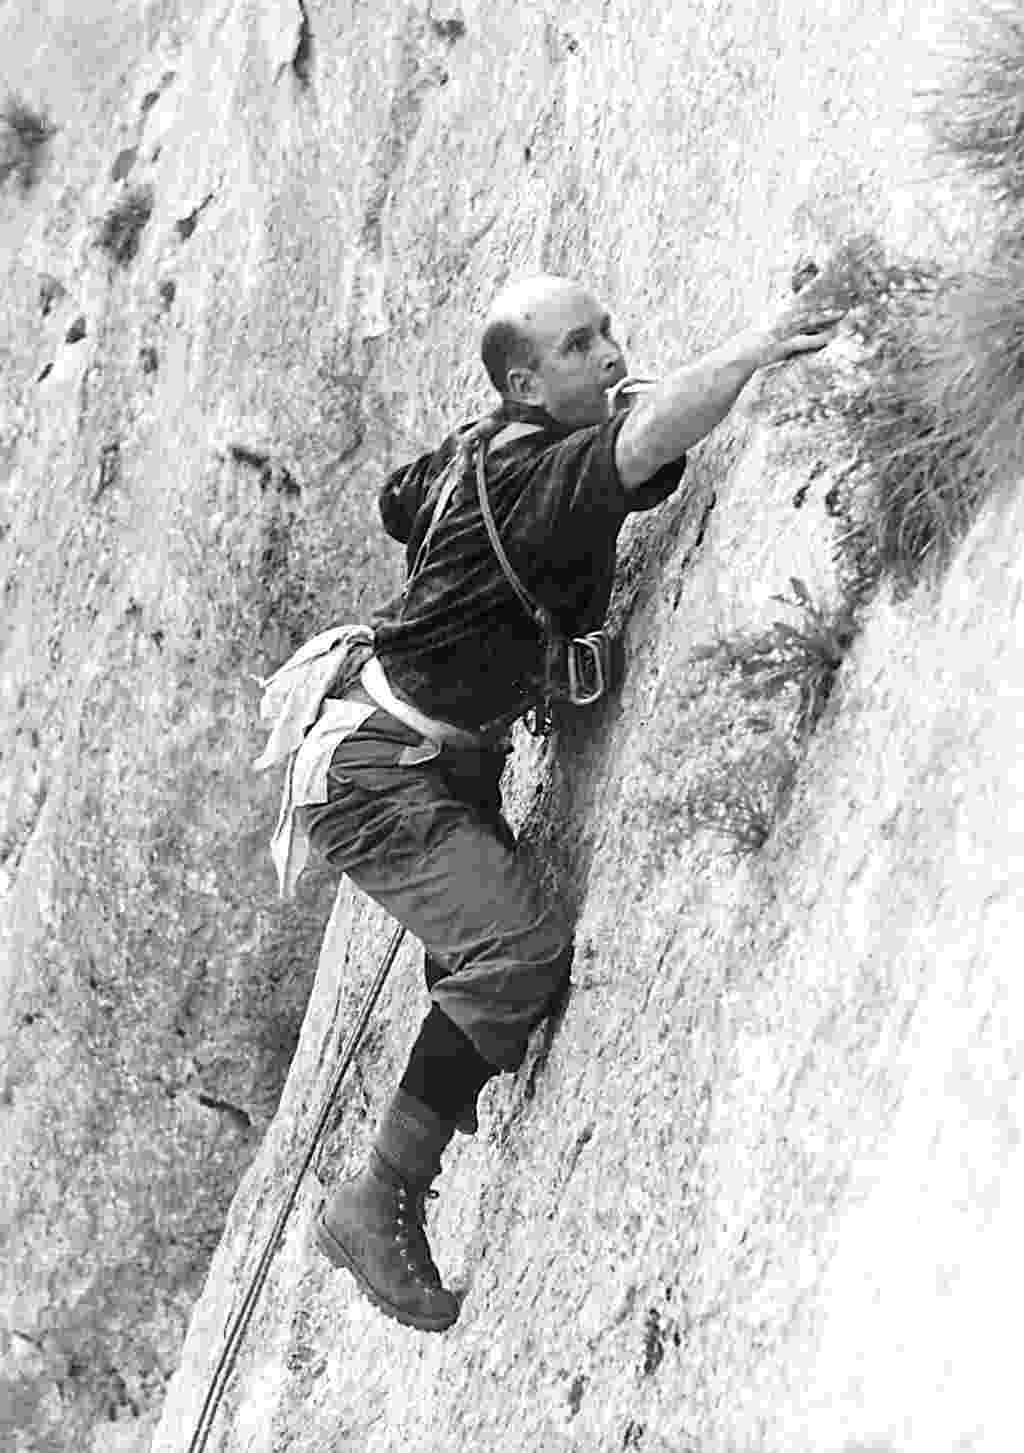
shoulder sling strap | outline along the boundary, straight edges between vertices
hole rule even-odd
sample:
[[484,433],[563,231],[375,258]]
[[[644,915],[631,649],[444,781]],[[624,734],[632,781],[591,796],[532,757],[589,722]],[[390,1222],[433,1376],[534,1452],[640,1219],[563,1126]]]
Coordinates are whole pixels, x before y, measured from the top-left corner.
[[538,723],[546,722],[535,734],[543,734],[550,727],[551,705],[558,690],[560,674],[568,673],[568,700],[577,706],[589,705],[605,695],[611,671],[610,639],[606,630],[593,631],[584,636],[569,639],[558,632],[552,613],[528,591],[507,557],[490,507],[486,478],[486,461],[487,439],[482,439],[477,447],[476,476],[478,500],[491,545],[508,582],[524,610],[542,634],[545,642],[545,677],[543,714],[536,717]]
[[505,424],[492,415],[464,429],[451,457],[441,472],[442,484],[426,531],[407,576],[406,587],[425,565],[429,549],[439,524],[460,482],[468,458],[478,441],[485,450],[489,440],[495,440],[500,436],[506,443],[519,436],[539,431],[539,425],[520,423]]
[[513,568],[503,547],[489,502],[486,479],[487,439],[478,442],[476,458],[476,481],[479,504],[490,542],[505,577],[521,605],[542,636],[544,643],[544,674],[543,699],[527,716],[527,729],[535,736],[547,736],[552,724],[552,706],[559,689],[559,678],[566,668],[567,641],[557,630],[552,612],[531,594]]
[[508,582],[527,614],[543,633],[547,641],[555,634],[553,615],[544,605],[531,595],[513,568],[503,547],[490,505],[486,482],[486,441],[481,441],[477,449],[476,466],[477,493],[482,515],[491,545]]
[[407,578],[406,587],[425,565],[428,551],[439,523],[461,480],[467,453],[475,449],[475,472],[478,501],[489,541],[503,573],[520,604],[543,638],[545,650],[544,683],[544,701],[534,712],[534,734],[543,735],[550,729],[552,703],[558,690],[559,676],[568,670],[569,684],[568,698],[576,705],[587,705],[605,693],[607,638],[604,632],[594,632],[585,637],[569,641],[558,632],[552,612],[531,594],[513,567],[503,546],[489,501],[486,477],[486,459],[488,444],[500,446],[503,435],[508,442],[520,435],[539,431],[539,426],[518,421],[502,429],[475,429],[463,441],[446,467],[446,473],[427,529]]

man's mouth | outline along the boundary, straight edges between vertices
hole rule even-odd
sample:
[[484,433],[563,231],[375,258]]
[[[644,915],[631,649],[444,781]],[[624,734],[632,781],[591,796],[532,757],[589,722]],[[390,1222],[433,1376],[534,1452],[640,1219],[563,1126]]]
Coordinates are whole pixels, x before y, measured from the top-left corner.
[[650,391],[655,386],[656,381],[646,377],[634,376],[624,373],[612,387],[606,391],[606,400],[609,417],[630,408],[639,396]]

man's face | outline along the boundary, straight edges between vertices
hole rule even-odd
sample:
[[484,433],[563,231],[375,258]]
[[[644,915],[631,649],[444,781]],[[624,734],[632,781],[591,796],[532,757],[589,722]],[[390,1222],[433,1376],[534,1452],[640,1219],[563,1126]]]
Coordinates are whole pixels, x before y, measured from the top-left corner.
[[591,295],[577,285],[567,285],[563,289],[546,294],[527,310],[522,323],[534,342],[537,360],[534,368],[511,371],[510,383],[516,396],[541,405],[558,421],[579,427],[603,422],[607,416],[606,391],[627,375],[624,356],[613,335],[610,316]]

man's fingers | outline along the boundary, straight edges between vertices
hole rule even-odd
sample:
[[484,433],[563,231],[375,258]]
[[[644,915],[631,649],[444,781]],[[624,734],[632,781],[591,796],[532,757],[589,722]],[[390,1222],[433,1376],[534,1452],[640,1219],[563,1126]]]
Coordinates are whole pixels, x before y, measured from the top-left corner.
[[833,325],[823,325],[820,331],[807,331],[796,335],[787,340],[786,347],[795,352],[815,351],[824,348],[837,334],[837,328]]
[[800,318],[795,324],[799,336],[815,334],[835,329],[845,315],[844,310],[833,309]]
[[785,308],[777,311],[765,330],[769,356],[778,361],[805,353],[819,351],[828,345],[837,335],[838,326],[846,315],[846,308],[819,304],[816,308],[806,302],[799,306],[791,303]]

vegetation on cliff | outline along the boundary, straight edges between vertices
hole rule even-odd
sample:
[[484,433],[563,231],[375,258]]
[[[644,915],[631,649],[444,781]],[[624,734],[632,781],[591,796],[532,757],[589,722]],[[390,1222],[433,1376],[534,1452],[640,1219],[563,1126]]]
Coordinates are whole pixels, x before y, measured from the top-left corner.
[[55,129],[45,113],[34,108],[18,95],[10,94],[0,109],[0,186],[14,177],[22,194],[30,192],[38,180],[48,146]]

